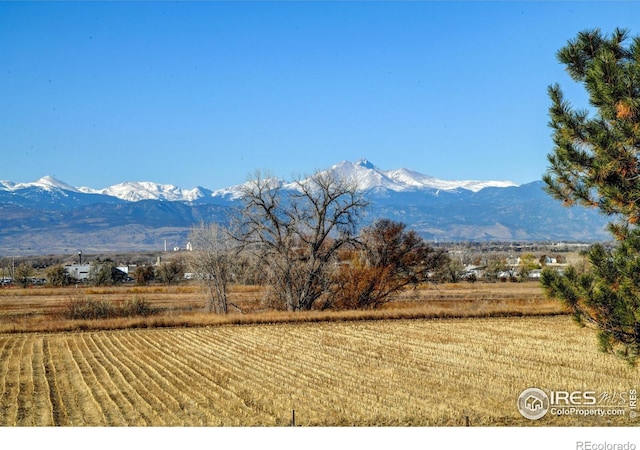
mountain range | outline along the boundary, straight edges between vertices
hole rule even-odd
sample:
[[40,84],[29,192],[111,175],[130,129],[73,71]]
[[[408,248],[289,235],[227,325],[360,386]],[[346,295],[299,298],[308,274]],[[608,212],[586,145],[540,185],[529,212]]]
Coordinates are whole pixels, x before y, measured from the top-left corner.
[[[28,183],[0,181],[0,256],[39,254],[87,252],[161,250],[185,247],[191,227],[200,222],[224,221],[230,207],[239,203],[242,184],[214,191],[200,186],[187,190],[176,186],[149,182],[125,182],[102,189],[71,186],[50,176]],[[365,159],[354,162],[343,161],[327,169],[335,175],[355,181],[370,203],[364,224],[383,217],[403,222],[430,241],[573,241],[592,242],[606,240],[610,237],[605,229],[607,219],[595,211],[579,207],[566,208],[545,193],[541,181],[518,185],[509,181],[442,180],[407,169],[382,170]],[[278,181],[284,189],[295,189],[294,183]]]

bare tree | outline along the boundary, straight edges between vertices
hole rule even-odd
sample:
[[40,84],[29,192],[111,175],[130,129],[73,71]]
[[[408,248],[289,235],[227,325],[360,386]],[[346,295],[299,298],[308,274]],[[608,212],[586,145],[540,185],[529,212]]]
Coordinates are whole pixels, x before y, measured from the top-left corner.
[[496,282],[500,278],[500,274],[506,272],[508,268],[506,260],[504,257],[497,256],[493,256],[488,258],[486,262],[486,269],[484,273],[484,280],[491,282]]
[[14,275],[15,280],[21,287],[26,288],[31,284],[33,275],[35,271],[32,266],[24,263],[23,263],[15,268]]
[[148,284],[155,278],[155,274],[154,267],[150,265],[138,265],[135,269],[133,273],[133,277],[135,280],[137,285],[143,286]]
[[50,285],[58,287],[63,286],[67,286],[70,282],[70,277],[68,273],[62,264],[57,264],[48,268],[46,273],[46,277]]
[[110,260],[102,262],[97,261],[91,265],[90,274],[89,279],[94,286],[105,286],[112,285],[123,282],[126,278],[126,274],[116,267],[116,263]]
[[184,276],[184,264],[181,258],[174,258],[167,262],[161,263],[156,269],[156,278],[161,282],[166,285],[178,284],[182,280]]
[[309,178],[296,180],[291,189],[286,189],[272,178],[265,178],[258,172],[243,188],[244,209],[240,221],[240,238],[247,247],[258,252],[273,292],[288,311],[309,310],[319,298],[329,291],[331,280],[330,272],[335,269],[336,254],[344,245],[355,241],[357,225],[368,203],[363,197],[354,183],[339,178],[328,172],[318,172]]
[[91,264],[89,276],[89,279],[92,285],[97,286],[105,286],[113,284],[112,271],[115,266],[114,262],[106,262],[102,263],[98,261],[96,261]]
[[193,250],[189,259],[189,264],[198,279],[208,294],[208,310],[220,314],[227,314],[229,302],[227,294],[233,259],[236,252],[237,243],[225,228],[217,224],[206,224],[202,223],[198,226],[193,228],[189,238],[193,245]]

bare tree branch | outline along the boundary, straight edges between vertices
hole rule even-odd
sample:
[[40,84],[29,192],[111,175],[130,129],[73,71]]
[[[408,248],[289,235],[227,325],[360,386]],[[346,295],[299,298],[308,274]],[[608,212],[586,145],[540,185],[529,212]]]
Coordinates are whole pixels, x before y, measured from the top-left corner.
[[258,172],[245,186],[243,193],[244,209],[241,216],[239,238],[246,247],[258,252],[274,292],[289,311],[310,310],[315,302],[329,291],[331,280],[330,273],[335,267],[336,254],[341,247],[356,240],[357,226],[368,203],[354,184],[338,178],[328,172],[318,172],[310,177],[293,183],[294,189],[284,189],[281,183]]

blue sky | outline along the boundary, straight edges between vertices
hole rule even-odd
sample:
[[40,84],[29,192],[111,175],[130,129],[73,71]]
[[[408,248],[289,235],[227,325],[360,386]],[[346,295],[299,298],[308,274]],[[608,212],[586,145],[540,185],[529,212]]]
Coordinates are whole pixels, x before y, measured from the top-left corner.
[[539,180],[547,166],[546,156],[551,150],[546,87],[558,81],[576,106],[588,106],[581,87],[573,84],[555,58],[556,51],[581,30],[597,27],[608,33],[616,27],[628,28],[632,35],[640,34],[640,3],[634,2],[232,2],[144,2],[0,2],[0,179],[25,182],[50,174],[72,185],[99,188],[125,181],[151,181],[191,188],[199,185],[214,189],[241,183],[256,170],[267,170],[285,178],[325,168],[340,161],[367,158],[382,169],[408,168],[444,179],[506,179],[521,183]]

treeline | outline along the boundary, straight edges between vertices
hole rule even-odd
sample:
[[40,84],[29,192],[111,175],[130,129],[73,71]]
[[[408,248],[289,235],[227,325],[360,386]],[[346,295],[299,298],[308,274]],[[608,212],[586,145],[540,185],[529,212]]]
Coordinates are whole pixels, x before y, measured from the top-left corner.
[[[129,281],[142,285],[151,283],[176,284],[185,279],[185,274],[200,283],[206,293],[208,310],[223,315],[236,306],[228,298],[229,284],[261,285],[266,288],[265,304],[270,308],[292,311],[302,311],[314,309],[369,309],[378,308],[407,286],[423,283],[458,282],[464,278],[464,260],[457,251],[451,252],[444,246],[430,244],[401,222],[383,219],[362,227],[369,205],[355,183],[321,172],[285,188],[272,177],[258,173],[243,186],[242,206],[231,213],[226,223],[201,223],[192,229],[189,238],[193,251],[176,253],[166,261],[155,264],[139,264],[129,273],[122,272],[112,259],[93,260],[87,282],[95,286],[111,285]],[[46,279],[51,286],[62,286],[77,282],[60,262],[46,268]],[[485,262],[488,280],[495,280],[506,267],[504,258]],[[35,267],[21,263],[13,272],[17,283],[27,285]],[[475,276],[465,278],[474,282]]]

